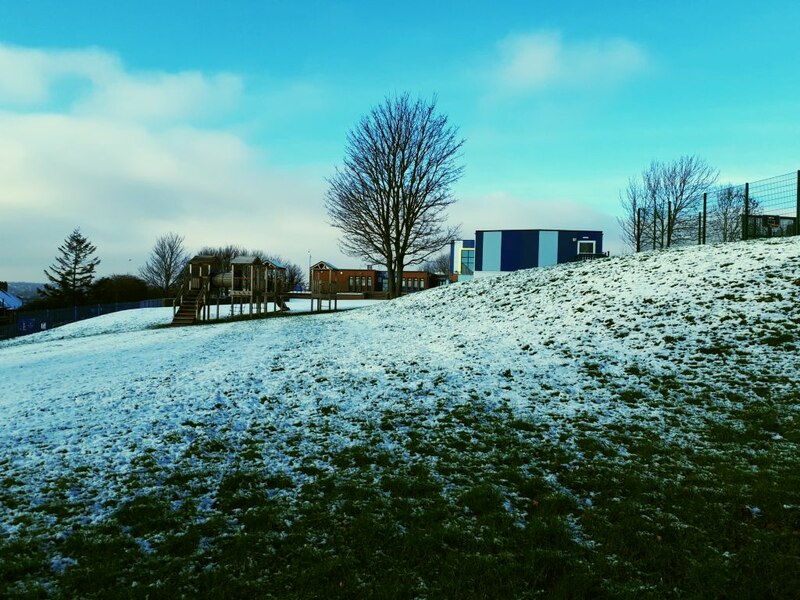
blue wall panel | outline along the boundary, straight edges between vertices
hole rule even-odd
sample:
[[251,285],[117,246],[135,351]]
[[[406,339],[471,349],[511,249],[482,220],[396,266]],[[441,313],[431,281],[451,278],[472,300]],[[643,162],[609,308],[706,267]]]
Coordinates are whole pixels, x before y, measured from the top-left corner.
[[478,271],[483,270],[483,232],[479,231],[476,231],[476,237],[475,242],[476,246],[475,261],[475,270]]
[[556,265],[559,261],[559,255],[558,232],[549,230],[539,232],[539,253],[538,266],[542,267]]
[[522,269],[532,268],[538,266],[538,247],[539,231],[514,230],[502,231],[502,244],[501,267],[501,271],[512,271]]
[[485,271],[501,271],[501,261],[503,241],[503,232],[497,231],[488,231],[483,233],[482,269]]

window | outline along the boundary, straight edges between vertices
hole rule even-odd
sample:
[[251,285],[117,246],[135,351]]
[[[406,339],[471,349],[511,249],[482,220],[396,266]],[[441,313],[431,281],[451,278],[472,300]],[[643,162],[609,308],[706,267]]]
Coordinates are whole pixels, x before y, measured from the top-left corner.
[[353,291],[354,289],[354,280],[353,276],[351,276],[349,277],[348,286],[348,291]]
[[367,279],[367,286],[368,290],[372,291],[373,287],[373,280],[371,276],[370,275]]
[[471,275],[474,273],[475,265],[475,249],[461,249],[461,273],[467,275]]
[[420,289],[425,289],[425,280],[424,278],[420,280]]
[[585,254],[595,254],[596,242],[587,240],[583,240],[578,242],[578,255]]
[[362,292],[365,287],[366,282],[366,278],[363,276],[361,276],[361,284],[360,289]]

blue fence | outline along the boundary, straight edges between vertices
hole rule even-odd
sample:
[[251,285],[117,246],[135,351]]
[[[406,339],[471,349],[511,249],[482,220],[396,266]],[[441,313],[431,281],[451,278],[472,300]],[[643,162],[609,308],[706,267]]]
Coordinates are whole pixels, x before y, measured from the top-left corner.
[[61,326],[70,323],[124,310],[144,308],[164,307],[164,299],[152,299],[134,302],[88,305],[65,308],[27,311],[23,310],[15,311],[12,315],[13,322],[6,324],[0,324],[0,340],[26,335]]

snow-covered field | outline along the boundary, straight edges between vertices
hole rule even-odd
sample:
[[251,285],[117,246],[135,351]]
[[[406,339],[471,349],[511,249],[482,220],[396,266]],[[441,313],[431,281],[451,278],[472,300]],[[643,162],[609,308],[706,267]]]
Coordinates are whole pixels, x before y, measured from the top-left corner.
[[[180,328],[153,328],[171,321],[172,309],[146,309],[120,312],[0,344],[0,474],[5,485],[0,500],[0,537],[14,538],[24,531],[51,528],[52,535],[68,535],[72,527],[100,522],[144,487],[132,488],[130,483],[146,468],[150,487],[162,485],[157,473],[188,472],[213,462],[208,478],[223,477],[240,463],[243,451],[257,447],[259,469],[293,483],[275,492],[291,504],[302,485],[337,469],[331,457],[363,444],[413,463],[425,459],[446,493],[458,494],[461,478],[437,471],[437,457],[418,457],[408,439],[420,433],[432,444],[456,408],[475,406],[533,424],[530,436],[569,451],[577,464],[585,454],[584,439],[593,434],[621,466],[633,451],[613,431],[647,431],[669,447],[701,449],[708,444],[707,431],[717,423],[744,429],[735,415],[754,400],[800,398],[800,238],[665,251],[527,271],[440,288],[351,311]],[[584,507],[598,502],[592,491],[571,489],[560,466],[543,463],[527,466]],[[59,496],[74,508],[66,518],[35,509]],[[215,506],[216,487],[209,483],[198,500],[199,514]],[[515,518],[524,519],[528,508],[511,493],[506,508]],[[799,447],[775,429],[769,441],[796,453]],[[591,549],[592,538],[573,521],[575,539]],[[800,402],[785,409],[784,419],[797,419]],[[471,428],[464,426],[467,453]],[[208,445],[221,439],[225,451]]]

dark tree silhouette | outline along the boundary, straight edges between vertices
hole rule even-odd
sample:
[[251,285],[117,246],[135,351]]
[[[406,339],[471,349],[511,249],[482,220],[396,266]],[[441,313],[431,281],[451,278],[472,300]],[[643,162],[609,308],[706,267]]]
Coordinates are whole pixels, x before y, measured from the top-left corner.
[[189,258],[183,246],[184,237],[172,232],[158,237],[146,263],[139,271],[140,277],[149,285],[163,294],[168,295],[175,292],[185,267]]
[[459,153],[464,141],[456,137],[457,129],[449,125],[446,116],[437,114],[435,98],[429,103],[421,100],[411,101],[407,94],[394,98],[387,98],[382,105],[372,109],[348,135],[343,164],[329,180],[326,205],[331,224],[341,230],[340,247],[345,254],[363,258],[367,263],[384,265],[388,272],[389,297],[396,297],[402,294],[398,279],[407,266],[424,262],[458,235],[458,228],[445,226],[446,210],[455,201],[450,188],[462,176],[463,168],[459,163]]
[[89,299],[94,303],[101,303],[136,302],[154,297],[154,290],[142,279],[133,275],[125,274],[118,274],[101,278],[94,283],[88,294]]
[[58,249],[60,253],[56,258],[56,262],[44,271],[50,283],[45,285],[39,292],[45,297],[56,303],[66,305],[76,305],[84,301],[94,279],[95,270],[101,259],[92,256],[96,251],[96,247],[87,240],[77,227]]

